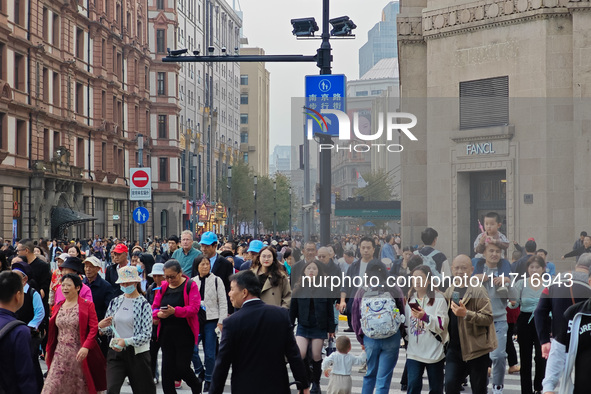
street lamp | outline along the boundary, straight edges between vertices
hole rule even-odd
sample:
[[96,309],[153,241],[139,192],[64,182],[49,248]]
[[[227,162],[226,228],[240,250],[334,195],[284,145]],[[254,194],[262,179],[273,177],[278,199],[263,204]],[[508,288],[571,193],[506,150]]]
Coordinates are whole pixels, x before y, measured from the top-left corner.
[[276,207],[276,203],[277,185],[276,180],[273,181],[274,197],[274,209],[273,228],[273,233],[274,235],[276,234],[277,216]]
[[254,178],[254,192],[253,190],[254,198],[254,238],[256,239],[258,235],[258,228],[257,207],[257,175],[255,175]]
[[197,203],[196,201],[197,197],[196,182],[196,178],[198,162],[198,155],[193,154],[192,158],[193,174],[192,181],[191,194],[193,199],[192,204],[193,209],[192,210],[192,221],[191,230],[195,235],[197,228],[197,218],[196,214],[197,208]]
[[[137,136],[138,161],[138,167],[143,167],[143,154],[144,138],[143,134],[139,133]],[[139,236],[140,246],[142,246],[143,248],[144,236],[144,224],[139,224]],[[144,202],[140,200],[138,203],[138,206],[142,207]]]
[[228,218],[229,236],[229,240],[231,241],[233,240],[233,236],[232,217],[231,209],[232,203],[231,184],[232,180],[232,166],[228,166],[228,188],[229,192],[228,205]]
[[289,190],[289,234],[290,240],[291,242],[292,232],[292,189],[290,185]]

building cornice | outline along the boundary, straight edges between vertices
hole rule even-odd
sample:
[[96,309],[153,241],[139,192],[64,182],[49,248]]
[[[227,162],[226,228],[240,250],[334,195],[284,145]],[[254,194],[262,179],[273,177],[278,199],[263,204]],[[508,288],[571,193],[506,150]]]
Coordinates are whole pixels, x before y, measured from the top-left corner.
[[568,17],[575,11],[591,10],[591,1],[545,0],[479,0],[470,3],[433,10],[423,10],[421,17],[415,16],[397,17],[397,24],[398,38],[399,42],[411,43],[422,40],[435,39],[478,30],[517,24],[532,20],[562,17]]

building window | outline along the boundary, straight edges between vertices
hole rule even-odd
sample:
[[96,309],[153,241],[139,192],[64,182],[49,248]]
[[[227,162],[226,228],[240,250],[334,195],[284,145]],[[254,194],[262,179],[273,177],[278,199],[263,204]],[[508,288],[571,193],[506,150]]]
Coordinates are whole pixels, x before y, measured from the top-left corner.
[[240,142],[244,144],[248,143],[248,132],[241,132],[240,137]]
[[240,99],[240,104],[248,105],[248,94],[242,93],[241,92]]
[[371,90],[371,94],[372,96],[379,95],[382,93],[382,90],[380,89],[376,90]]
[[103,67],[106,65],[106,40],[104,39],[102,39],[101,46],[101,63]]
[[357,93],[356,91],[356,96],[359,97],[364,96],[368,96],[368,91],[358,91]]
[[146,65],[144,68],[145,69],[144,82],[144,88],[145,90],[149,90],[149,69]]
[[60,38],[59,33],[60,29],[59,22],[59,15],[55,13],[53,15],[53,19],[52,40],[52,44],[57,48],[61,47],[60,46]]
[[15,53],[14,79],[14,87],[18,90],[25,91],[25,63],[24,56],[18,53]]
[[16,120],[16,154],[22,156],[26,156],[27,152],[27,132],[26,121],[22,120]]
[[80,59],[84,59],[84,32],[81,28],[77,28],[76,31],[76,57]]
[[107,118],[106,117],[106,104],[107,106],[106,97],[106,91],[103,90],[101,93],[101,114],[103,119]]
[[159,161],[159,181],[162,182],[167,182],[168,180],[168,158],[160,158]]
[[167,128],[167,115],[158,115],[158,138],[165,139],[169,138],[168,137]]
[[5,124],[7,118],[6,113],[0,113],[0,149],[3,150],[8,150],[7,143],[8,136],[7,129],[6,125]]
[[43,129],[43,135],[44,141],[46,141],[43,146],[43,160],[47,162],[50,161],[50,146],[48,142],[50,137],[50,133],[49,129],[44,128],[46,129]]
[[49,12],[47,7],[43,7],[42,13],[43,23],[43,37],[45,40],[49,40],[49,33],[48,29],[49,23],[48,19],[49,17]]
[[59,73],[55,72],[53,74],[53,105],[55,106],[59,106],[60,104],[60,80]]
[[25,1],[23,0],[15,0],[14,3],[14,22],[20,25],[24,26],[25,22]]
[[104,171],[106,171],[107,167],[107,144],[104,142],[102,142],[101,145],[102,150],[101,151],[101,169]]
[[248,124],[248,114],[240,114],[240,124]]
[[156,32],[156,47],[157,53],[165,53],[166,49],[165,40],[165,30],[163,29],[158,29]]
[[43,101],[46,103],[50,102],[49,101],[49,72],[48,68],[44,67],[43,70]]
[[158,0],[156,1],[157,9],[160,10],[164,10],[164,0]]
[[248,152],[244,152],[243,155],[243,159],[244,163],[248,163]]
[[75,109],[77,114],[80,115],[84,115],[83,104],[84,106],[84,95],[83,90],[84,92],[83,85],[80,83],[76,83],[76,105]]
[[8,78],[5,74],[5,70],[7,69],[6,60],[7,62],[6,55],[6,45],[2,43],[0,43],[0,79],[5,80]]
[[248,85],[248,75],[241,75],[240,78],[240,85]]
[[53,136],[53,151],[54,153],[57,149],[57,148],[61,146],[60,139],[60,134],[58,131],[54,131]]
[[509,123],[509,93],[508,76],[499,77],[460,82],[460,130],[478,128],[504,125]]
[[157,75],[157,94],[160,95],[166,95],[165,82],[165,77],[166,73],[164,72],[158,72]]
[[81,138],[77,138],[76,143],[76,166],[79,167],[84,168],[84,140]]

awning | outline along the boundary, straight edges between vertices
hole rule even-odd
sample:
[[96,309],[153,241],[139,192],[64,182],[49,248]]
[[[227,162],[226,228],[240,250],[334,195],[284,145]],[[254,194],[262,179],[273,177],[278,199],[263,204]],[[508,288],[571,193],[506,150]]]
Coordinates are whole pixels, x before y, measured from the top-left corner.
[[56,207],[52,209],[51,216],[51,226],[52,238],[61,238],[65,229],[70,226],[82,223],[89,221],[98,220],[94,217],[84,213],[75,211],[69,208],[63,207]]

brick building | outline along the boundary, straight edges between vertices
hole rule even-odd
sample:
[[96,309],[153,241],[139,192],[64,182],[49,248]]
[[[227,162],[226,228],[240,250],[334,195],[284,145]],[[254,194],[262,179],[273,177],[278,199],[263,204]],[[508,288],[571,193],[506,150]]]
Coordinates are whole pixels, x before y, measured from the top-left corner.
[[[157,129],[147,121],[152,117],[151,89],[156,89],[154,81],[150,81],[150,73],[155,64],[151,59],[147,30],[148,2],[144,0],[132,2],[97,0],[81,0],[77,2],[0,0],[0,172],[0,235],[6,237],[89,237],[93,234],[133,237],[133,229],[130,225],[128,180],[129,168],[137,166],[137,134],[151,135],[149,131]],[[145,138],[146,164],[152,154],[153,138]],[[153,234],[149,226],[145,234]]]

